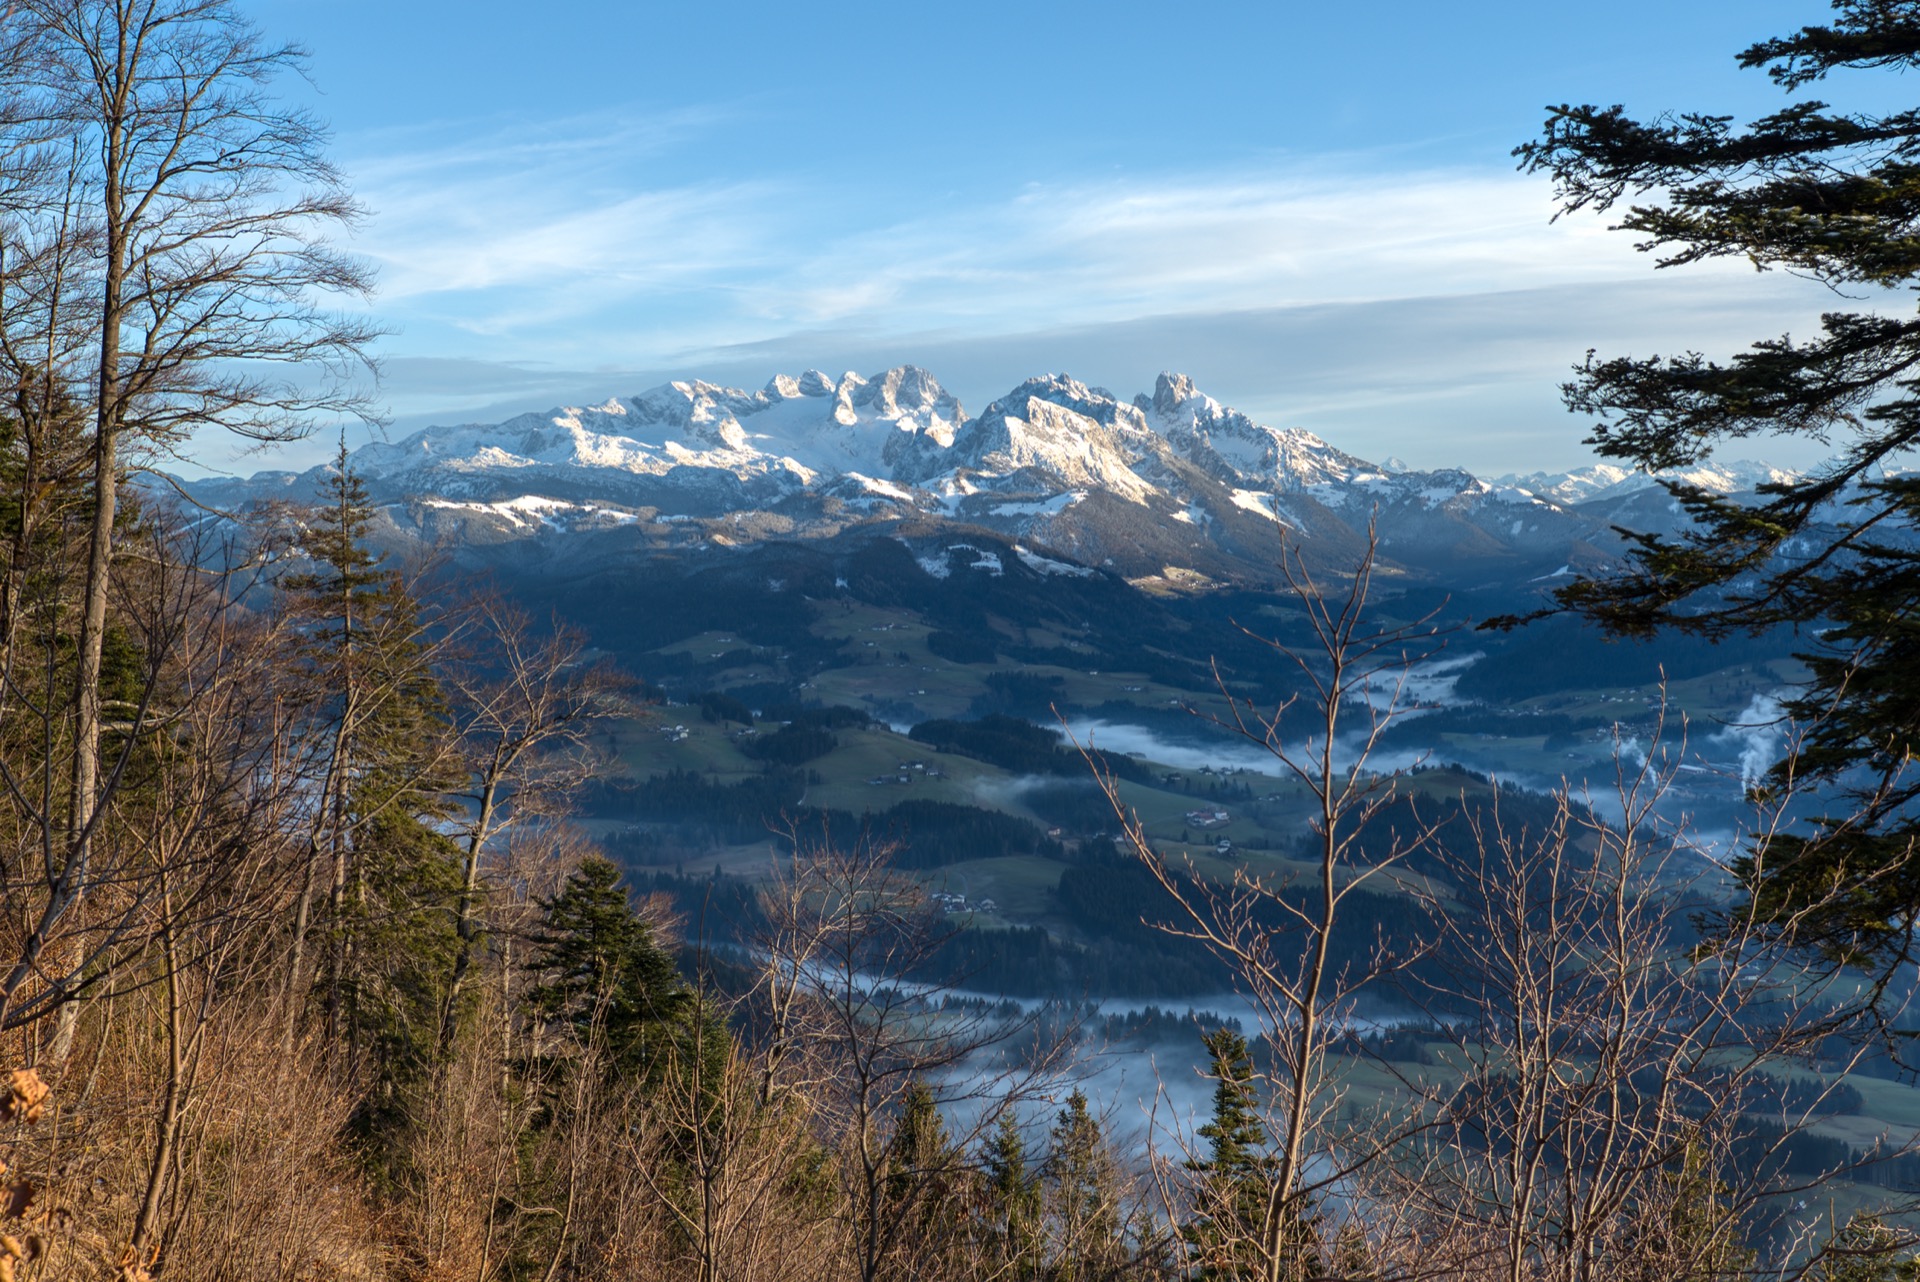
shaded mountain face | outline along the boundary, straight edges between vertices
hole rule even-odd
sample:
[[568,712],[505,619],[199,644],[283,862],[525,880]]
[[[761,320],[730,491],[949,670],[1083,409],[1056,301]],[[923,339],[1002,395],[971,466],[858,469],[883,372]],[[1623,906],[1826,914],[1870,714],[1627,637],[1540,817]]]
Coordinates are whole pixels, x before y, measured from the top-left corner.
[[[1168,590],[1270,578],[1285,538],[1327,564],[1350,563],[1373,525],[1390,566],[1417,575],[1523,582],[1600,566],[1618,545],[1610,527],[1665,511],[1668,497],[1650,478],[1602,465],[1563,475],[1508,476],[1489,482],[1457,469],[1418,471],[1366,461],[1300,429],[1268,427],[1202,393],[1186,375],[1161,374],[1152,393],[1127,400],[1062,374],[1030,378],[972,418],[927,370],[907,365],[871,376],[779,375],[758,392],[679,380],[632,397],[483,424],[430,427],[399,441],[368,443],[349,457],[385,514],[388,539],[445,544],[462,559],[533,564],[544,558],[618,557],[644,547],[726,547],[777,539],[832,537],[859,525],[890,529],[905,539],[937,542],[958,527],[983,528],[1025,546]],[[196,498],[217,508],[313,497],[328,471],[186,481]],[[1737,464],[1686,478],[1728,493],[1782,475]]]

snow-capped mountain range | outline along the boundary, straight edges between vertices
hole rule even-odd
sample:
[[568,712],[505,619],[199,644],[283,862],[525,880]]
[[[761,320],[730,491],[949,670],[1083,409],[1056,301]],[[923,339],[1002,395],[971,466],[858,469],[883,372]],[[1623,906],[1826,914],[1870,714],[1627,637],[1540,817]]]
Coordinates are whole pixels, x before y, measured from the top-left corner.
[[1739,461],[1731,463],[1709,462],[1693,468],[1655,474],[1627,469],[1612,464],[1598,464],[1562,473],[1507,474],[1496,483],[1521,487],[1566,506],[1619,498],[1657,488],[1660,479],[1677,480],[1703,490],[1722,495],[1756,491],[1761,484],[1794,482],[1803,474],[1761,463]]
[[[1523,567],[1604,559],[1611,541],[1596,508],[1664,494],[1651,477],[1602,464],[1566,474],[1479,478],[1458,469],[1420,471],[1368,462],[1302,430],[1266,426],[1204,394],[1185,375],[1161,374],[1153,393],[1128,400],[1061,374],[1029,379],[973,417],[927,371],[907,365],[872,376],[780,375],[754,393],[695,380],[673,382],[635,396],[485,424],[438,426],[355,450],[348,460],[402,534],[466,544],[585,535],[718,544],[837,531],[857,522],[955,523],[991,529],[1129,575],[1232,576],[1240,566],[1270,567],[1283,529],[1333,552],[1349,552],[1373,520],[1388,558],[1409,566],[1493,560]],[[185,483],[213,507],[314,496],[329,472],[324,468]],[[1755,465],[1701,468],[1684,479],[1726,493],[1787,475]]]

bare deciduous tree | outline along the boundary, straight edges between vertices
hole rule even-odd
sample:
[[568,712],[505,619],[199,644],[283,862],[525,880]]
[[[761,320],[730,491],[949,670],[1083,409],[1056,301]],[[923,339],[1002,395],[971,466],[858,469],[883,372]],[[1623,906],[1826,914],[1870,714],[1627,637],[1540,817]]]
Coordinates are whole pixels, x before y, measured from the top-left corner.
[[[1445,855],[1464,901],[1438,912],[1453,980],[1437,996],[1455,1077],[1411,1093],[1437,1121],[1414,1179],[1400,1180],[1395,1196],[1421,1206],[1431,1231],[1455,1244],[1457,1265],[1503,1279],[1578,1282],[1614,1277],[1733,1278],[1759,1267],[1752,1247],[1765,1226],[1799,1249],[1778,1251],[1791,1274],[1817,1266],[1834,1244],[1782,1212],[1809,1191],[1862,1172],[1862,1158],[1848,1149],[1811,1170],[1789,1166],[1787,1155],[1844,1092],[1861,1045],[1815,1072],[1808,1061],[1850,1022],[1848,994],[1825,991],[1798,957],[1779,947],[1775,924],[1735,915],[1704,945],[1688,921],[1726,899],[1724,871],[1691,844],[1683,827],[1661,816],[1685,750],[1658,734],[1635,761],[1621,751],[1614,794],[1598,800],[1558,790],[1545,823],[1528,830],[1504,818],[1497,792],[1486,808],[1466,812],[1473,840]],[[1888,1136],[1884,1156],[1910,1151],[1917,1136]]]
[[[66,164],[42,167],[40,188],[18,191],[15,200],[40,214],[10,228],[42,239],[20,247],[15,259],[58,265],[41,271],[47,334],[37,353],[47,378],[85,398],[91,430],[86,470],[88,531],[79,582],[63,839],[39,922],[6,984],[9,992],[36,966],[61,917],[78,909],[96,883],[118,875],[95,868],[93,846],[138,735],[119,741],[115,762],[103,760],[102,660],[121,513],[121,473],[141,452],[175,446],[196,433],[217,427],[262,440],[298,435],[319,415],[355,411],[362,403],[350,380],[374,332],[365,322],[323,311],[323,297],[366,293],[367,270],[329,245],[326,236],[358,213],[323,154],[324,129],[274,98],[273,81],[300,66],[299,50],[265,42],[230,0],[17,0],[3,16],[7,35],[23,49],[13,103],[14,140],[51,141]],[[65,1012],[48,1055],[57,1064],[72,1044],[72,1013]]]
[[[1043,1031],[1034,1020],[1011,1021],[975,1008],[942,1003],[953,977],[946,959],[954,932],[935,911],[925,886],[893,867],[894,847],[876,840],[841,841],[794,830],[792,866],[776,875],[763,900],[769,928],[763,944],[765,1018],[759,1075],[762,1097],[777,1105],[789,1098],[806,1099],[837,1149],[838,1199],[853,1275],[864,1282],[911,1276],[950,1245],[940,1235],[963,1158],[993,1130],[1001,1112],[1056,1089],[1072,1030]],[[916,1117],[926,1122],[926,1133],[908,1133]]]
[[456,716],[472,784],[461,840],[463,859],[459,897],[454,907],[459,944],[444,998],[440,1037],[443,1048],[452,1043],[459,1005],[479,946],[483,863],[491,846],[520,818],[532,822],[566,808],[572,794],[589,776],[590,762],[579,756],[596,721],[625,711],[624,683],[610,666],[584,663],[585,638],[556,620],[539,632],[525,612],[495,593],[482,595],[467,611],[466,631],[480,649],[470,669],[451,681],[458,704]]
[[[1431,829],[1419,821],[1366,849],[1361,838],[1396,802],[1409,815],[1401,771],[1376,771],[1370,764],[1380,737],[1402,706],[1407,674],[1439,647],[1428,621],[1382,627],[1372,623],[1368,610],[1376,545],[1371,541],[1349,580],[1334,590],[1323,589],[1295,548],[1281,566],[1313,640],[1300,651],[1249,632],[1288,660],[1303,681],[1305,693],[1269,709],[1256,706],[1217,680],[1230,711],[1213,721],[1271,755],[1281,774],[1302,786],[1313,805],[1311,872],[1300,882],[1286,872],[1239,865],[1225,884],[1209,879],[1163,853],[1127,805],[1118,780],[1088,755],[1135,855],[1165,893],[1172,915],[1159,928],[1203,945],[1224,964],[1238,992],[1251,1004],[1264,1053],[1252,1063],[1249,1081],[1274,1150],[1270,1159],[1252,1165],[1225,1202],[1199,1208],[1214,1224],[1216,1255],[1245,1262],[1265,1282],[1312,1276],[1329,1244],[1317,1223],[1330,1196],[1364,1169],[1389,1157],[1403,1136],[1348,1121],[1330,1051],[1352,1031],[1356,1003],[1365,990],[1414,961],[1418,942],[1375,939],[1354,947],[1343,911],[1356,893],[1386,878],[1431,840]],[[1183,1167],[1200,1162],[1189,1141],[1175,1136]],[[1254,1212],[1246,1211],[1247,1183],[1257,1186]]]

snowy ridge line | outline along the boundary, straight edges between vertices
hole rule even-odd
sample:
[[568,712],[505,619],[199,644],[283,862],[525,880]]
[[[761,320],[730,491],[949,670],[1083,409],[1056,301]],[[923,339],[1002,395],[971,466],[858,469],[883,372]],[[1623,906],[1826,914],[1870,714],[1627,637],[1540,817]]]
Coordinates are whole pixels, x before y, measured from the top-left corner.
[[[1097,564],[1151,569],[1219,554],[1271,560],[1262,539],[1353,535],[1379,514],[1383,541],[1418,559],[1501,556],[1551,560],[1532,573],[1581,556],[1580,541],[1602,540],[1618,515],[1647,494],[1665,499],[1654,478],[1602,463],[1570,472],[1481,478],[1458,468],[1420,470],[1352,455],[1307,430],[1268,426],[1202,392],[1185,374],[1160,374],[1152,393],[1127,400],[1061,373],[1029,378],[973,416],[925,369],[907,365],[872,375],[778,374],[756,392],[689,378],[601,403],[520,415],[499,423],[440,425],[352,451],[348,460],[378,502],[498,538],[575,534],[659,521],[762,517],[801,525],[893,516],[980,525]],[[304,499],[321,490],[330,468],[182,482],[216,504],[236,507],[252,499]],[[1731,494],[1793,474],[1756,464],[1715,464],[1676,475],[1703,488]]]

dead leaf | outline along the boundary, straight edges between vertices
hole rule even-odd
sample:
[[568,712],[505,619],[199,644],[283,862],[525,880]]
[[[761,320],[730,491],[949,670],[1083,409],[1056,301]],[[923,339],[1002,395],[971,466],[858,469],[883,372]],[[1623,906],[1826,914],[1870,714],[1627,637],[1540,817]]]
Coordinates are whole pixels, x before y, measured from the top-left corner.
[[0,1219],[23,1218],[27,1216],[38,1191],[37,1187],[30,1182],[23,1180],[0,1186]]
[[0,1091],[0,1121],[22,1120],[30,1124],[38,1121],[50,1089],[41,1079],[36,1068],[26,1068],[12,1071],[7,1078],[4,1091]]
[[[157,1250],[149,1252],[147,1259],[142,1263],[133,1248],[129,1246],[123,1250],[119,1262],[119,1270],[115,1276],[114,1282],[153,1282],[149,1268],[157,1258]],[[0,1282],[7,1282],[4,1278]]]

